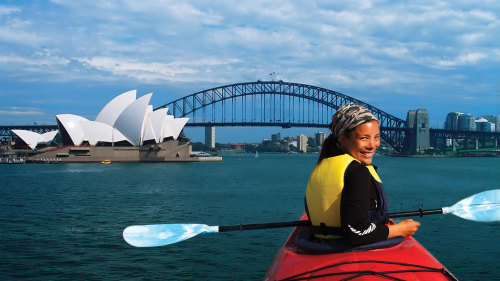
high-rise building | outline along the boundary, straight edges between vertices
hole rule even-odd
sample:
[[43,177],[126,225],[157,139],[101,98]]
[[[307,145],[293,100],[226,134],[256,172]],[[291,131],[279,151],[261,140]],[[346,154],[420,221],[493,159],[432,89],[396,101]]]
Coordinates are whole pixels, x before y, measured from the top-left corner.
[[478,131],[485,132],[494,132],[495,130],[495,124],[494,124],[490,122],[486,119],[485,118],[481,118],[475,121],[476,130]]
[[410,149],[409,153],[419,153],[423,152],[430,147],[430,143],[429,122],[428,113],[426,109],[408,110],[407,119],[407,128],[411,129],[407,137],[407,141],[409,142],[408,148]]
[[458,130],[469,131],[475,131],[475,119],[473,115],[471,114],[463,114],[459,116],[458,121]]
[[445,125],[445,129],[448,130],[458,130],[458,120],[461,115],[463,115],[463,113],[457,112],[449,112],[446,118]]
[[281,137],[280,133],[276,133],[278,134],[272,134],[271,137],[271,141],[274,142],[279,142],[281,141]]
[[322,145],[322,144],[325,139],[325,133],[318,131],[315,135],[316,146],[318,147]]
[[209,147],[210,148],[215,148],[215,127],[213,126],[206,126],[205,129],[205,145]]
[[489,115],[487,116],[483,116],[483,118],[484,118],[490,122],[493,123],[494,127],[494,132],[500,132],[500,116],[497,116]]
[[297,138],[297,144],[298,150],[304,152],[304,153],[307,152],[307,145],[308,139],[306,135],[300,134]]

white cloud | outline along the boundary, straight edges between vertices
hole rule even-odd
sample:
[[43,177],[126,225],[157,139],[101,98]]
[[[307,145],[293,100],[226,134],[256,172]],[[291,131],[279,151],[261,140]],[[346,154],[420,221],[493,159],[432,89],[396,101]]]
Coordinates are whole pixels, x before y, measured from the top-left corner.
[[465,86],[480,84],[483,91],[494,91],[498,84],[490,73],[500,71],[492,62],[500,61],[499,39],[500,7],[494,0],[474,3],[441,0],[396,2],[363,0],[355,1],[254,1],[237,3],[221,0],[205,2],[193,1],[88,1],[54,0],[37,5],[27,2],[0,7],[0,64],[3,84],[44,81],[48,83],[66,82],[81,86],[81,81],[140,84],[164,85],[170,83],[183,83],[191,89],[201,87],[211,83],[228,83],[269,78],[269,72],[274,71],[284,80],[349,89],[394,93],[419,93],[432,96],[438,94],[422,88],[438,90],[448,86],[461,91],[473,91],[478,88]]
[[476,52],[474,53],[469,53],[460,55],[454,59],[452,60],[441,60],[437,62],[437,65],[444,67],[453,67],[457,66],[466,65],[476,64],[481,60],[486,59],[487,55],[483,53]]
[[462,34],[460,37],[461,41],[465,43],[466,44],[472,44],[477,43],[477,42],[487,36],[483,33],[481,32],[479,33],[470,33]]
[[33,25],[31,21],[25,20],[13,19],[8,21],[4,24],[0,25],[0,40],[5,42],[14,44],[18,44],[22,46],[35,46],[45,41],[47,38],[42,35],[32,31]]
[[392,57],[397,58],[402,58],[407,55],[409,54],[409,50],[405,47],[401,47],[396,46],[392,47],[382,48],[380,51],[385,54]]
[[487,55],[483,53],[476,52],[474,53],[470,53],[459,56],[457,60],[462,63],[467,64],[475,64],[479,61],[486,58],[487,56]]
[[1,108],[0,111],[0,115],[39,115],[44,114],[43,110],[39,109],[40,108],[22,107],[9,107],[7,108],[2,110]]
[[34,56],[29,57],[12,55],[10,56],[0,55],[0,64],[13,65],[17,64],[21,65],[38,66],[64,66],[70,63],[68,59],[57,56],[52,55],[46,51],[41,52],[36,52]]
[[469,17],[477,18],[477,19],[489,22],[497,21],[498,19],[496,15],[489,11],[486,11],[474,9],[467,14],[471,16]]
[[0,5],[0,17],[5,16],[12,14],[17,13],[21,11],[21,9],[17,7],[13,7],[5,6]]
[[[77,58],[75,59],[84,64],[88,67],[107,72],[116,75],[130,77],[146,83],[166,81],[182,82],[191,81],[207,81],[212,80],[203,75],[210,75],[212,68],[223,67],[239,61],[235,59],[221,60],[214,58],[188,59],[184,60],[176,60],[169,63],[163,63],[153,62],[149,63],[132,60],[107,57],[95,57],[93,58]],[[204,73],[200,73],[200,69],[204,69]]]
[[336,71],[337,72],[334,72],[329,75],[331,80],[330,81],[331,83],[339,85],[351,85],[353,81],[352,77],[351,77],[345,73],[340,72]]

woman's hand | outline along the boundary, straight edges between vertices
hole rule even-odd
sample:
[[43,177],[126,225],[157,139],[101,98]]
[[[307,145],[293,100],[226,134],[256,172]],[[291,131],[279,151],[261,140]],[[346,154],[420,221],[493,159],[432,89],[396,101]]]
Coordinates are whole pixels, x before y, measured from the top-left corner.
[[420,226],[420,223],[411,219],[406,219],[396,224],[390,225],[388,225],[389,229],[389,233],[388,238],[392,238],[398,236],[407,237],[412,235],[417,231],[419,226]]

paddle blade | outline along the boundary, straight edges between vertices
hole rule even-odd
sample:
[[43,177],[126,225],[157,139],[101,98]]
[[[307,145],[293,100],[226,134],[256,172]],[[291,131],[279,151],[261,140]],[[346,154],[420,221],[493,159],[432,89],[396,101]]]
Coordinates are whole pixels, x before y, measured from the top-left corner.
[[142,225],[130,226],[124,229],[123,233],[123,237],[128,244],[137,247],[152,247],[168,245],[188,239],[202,233],[209,233],[218,232],[218,226],[210,226],[202,224],[157,224],[155,225]]
[[443,214],[451,213],[462,218],[475,221],[486,222],[500,221],[500,188],[495,190],[485,191],[471,196],[462,200],[454,205],[450,207],[443,207]]

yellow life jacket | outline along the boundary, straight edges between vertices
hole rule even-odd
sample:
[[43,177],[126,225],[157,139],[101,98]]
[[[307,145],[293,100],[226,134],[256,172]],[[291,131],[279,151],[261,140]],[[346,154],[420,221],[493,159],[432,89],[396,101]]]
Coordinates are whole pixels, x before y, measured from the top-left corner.
[[[309,218],[313,226],[320,226],[323,224],[327,227],[340,227],[341,223],[340,208],[342,191],[344,186],[344,177],[346,169],[352,161],[360,162],[348,154],[345,154],[324,159],[314,169],[309,179],[306,191],[306,202],[308,210]],[[375,180],[382,183],[373,166],[369,165],[367,167]],[[341,237],[336,235],[324,235],[316,234],[317,238],[328,239],[335,239]]]

